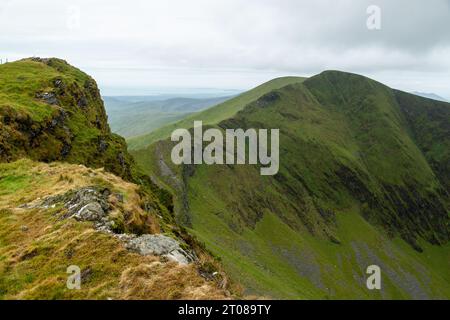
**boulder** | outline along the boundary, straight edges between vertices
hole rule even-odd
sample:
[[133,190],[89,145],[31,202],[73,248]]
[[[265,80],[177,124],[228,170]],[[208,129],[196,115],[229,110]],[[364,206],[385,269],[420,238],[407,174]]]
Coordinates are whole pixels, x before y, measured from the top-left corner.
[[[170,237],[159,234],[156,235],[146,234],[140,236],[133,234],[114,234],[114,222],[109,218],[110,205],[107,198],[111,195],[110,189],[105,189],[93,187],[85,187],[77,190],[73,190],[61,195],[54,196],[46,198],[38,206],[32,206],[24,205],[23,208],[31,208],[35,207],[49,209],[61,204],[67,209],[62,218],[73,218],[79,221],[88,221],[93,222],[96,230],[112,234],[123,243],[127,249],[135,252],[141,255],[152,255],[161,256],[183,265],[186,265],[197,260],[195,253],[183,249],[178,241]],[[119,195],[118,199],[123,200],[123,195]]]
[[129,240],[127,244],[127,248],[136,252],[142,255],[154,255],[163,256],[171,260],[179,263],[185,265],[195,260],[195,256],[181,248],[179,242],[169,237],[162,235],[143,235]]
[[58,103],[58,101],[56,95],[52,92],[45,92],[41,93],[37,93],[35,97],[41,100],[42,100],[48,104],[53,105],[57,105]]
[[94,222],[96,230],[110,231],[112,227],[112,223],[108,217],[108,213],[110,209],[108,198],[111,193],[108,189],[97,188],[93,187],[85,187],[77,190],[73,190],[61,195],[49,197],[44,200],[38,207],[47,209],[52,208],[61,203],[67,210],[63,218],[74,218],[79,221],[89,221]]
[[73,217],[78,220],[85,221],[98,221],[102,219],[105,215],[105,212],[102,207],[98,202],[90,202],[81,208]]

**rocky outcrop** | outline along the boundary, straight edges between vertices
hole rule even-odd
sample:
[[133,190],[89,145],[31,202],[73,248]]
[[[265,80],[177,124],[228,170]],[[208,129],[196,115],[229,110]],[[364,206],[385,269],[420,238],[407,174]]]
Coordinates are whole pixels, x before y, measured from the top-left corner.
[[42,100],[46,103],[52,105],[57,105],[58,103],[55,93],[51,92],[45,92],[41,93],[37,93],[36,96],[37,99],[41,99]]
[[181,264],[188,264],[196,260],[195,255],[181,248],[179,242],[172,238],[162,235],[142,235],[128,240],[126,247],[142,255],[156,255],[163,256],[169,259],[169,260],[177,262]]
[[108,198],[111,194],[110,190],[106,188],[90,187],[85,187],[77,190],[73,190],[61,195],[52,196],[44,199],[42,202],[34,205],[27,204],[20,206],[26,209],[39,208],[46,209],[51,208],[55,208],[60,205],[65,209],[60,217],[62,219],[73,218],[79,221],[88,221],[93,222],[96,229],[101,231],[114,232],[115,228],[115,221],[109,217],[110,206]]
[[117,221],[109,215],[112,207],[109,201],[110,196],[115,197],[117,201],[123,202],[123,195],[119,194],[113,194],[108,188],[88,187],[73,190],[61,195],[48,197],[38,204],[32,205],[23,205],[22,208],[40,208],[44,209],[55,208],[62,205],[63,209],[60,218],[63,219],[73,218],[79,221],[88,221],[93,223],[95,230],[111,234],[123,242],[126,248],[143,256],[152,255],[161,256],[181,264],[186,265],[197,260],[196,254],[188,249],[183,249],[180,243],[176,240],[167,236],[159,234],[150,234],[138,235],[131,233],[123,233],[117,232]]

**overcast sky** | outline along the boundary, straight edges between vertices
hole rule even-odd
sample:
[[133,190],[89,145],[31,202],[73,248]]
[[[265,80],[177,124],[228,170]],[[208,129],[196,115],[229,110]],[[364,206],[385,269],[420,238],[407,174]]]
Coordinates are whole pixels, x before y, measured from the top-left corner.
[[[450,0],[387,0],[383,1],[365,0],[189,0],[77,0],[67,1],[45,0],[0,0],[0,58],[14,60],[31,56],[47,57],[52,56],[63,58],[94,76],[105,94],[141,94],[161,92],[186,91],[192,88],[245,90],[277,76],[290,75],[312,75],[327,69],[336,69],[364,74],[397,88],[409,91],[433,92],[450,99]],[[366,23],[369,16],[366,11],[370,5],[377,5],[381,10],[381,30],[368,30]]]

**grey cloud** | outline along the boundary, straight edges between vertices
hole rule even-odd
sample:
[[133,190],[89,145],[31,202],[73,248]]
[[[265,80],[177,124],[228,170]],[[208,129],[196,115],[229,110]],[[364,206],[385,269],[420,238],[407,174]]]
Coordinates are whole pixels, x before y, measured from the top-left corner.
[[[450,0],[423,1],[419,0],[331,0],[309,1],[287,0],[178,0],[156,1],[130,0],[126,2],[115,0],[72,0],[69,6],[61,1],[3,0],[0,9],[0,53],[13,59],[32,55],[59,56],[93,72],[102,84],[110,86],[154,85],[159,82],[169,86],[211,85],[216,87],[237,84],[245,88],[275,75],[292,74],[313,74],[329,68],[352,71],[370,75],[381,75],[387,82],[396,83],[394,75],[401,73],[426,79],[444,95],[449,95],[442,86],[442,80],[449,88],[450,58]],[[382,30],[371,31],[366,28],[367,10],[368,5],[378,5],[382,11]],[[80,9],[80,28],[71,29],[66,26],[71,13],[70,6]],[[400,81],[403,86],[423,91],[415,79]],[[139,76],[133,77],[131,71],[140,69]]]

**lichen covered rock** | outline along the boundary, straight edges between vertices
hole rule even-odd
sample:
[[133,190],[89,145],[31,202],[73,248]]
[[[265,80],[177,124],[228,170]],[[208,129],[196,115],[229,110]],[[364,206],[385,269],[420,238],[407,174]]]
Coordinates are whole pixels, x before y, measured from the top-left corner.
[[128,241],[128,242],[126,247],[142,255],[156,255],[163,256],[173,261],[177,262],[181,264],[187,264],[196,260],[196,258],[194,254],[186,251],[180,247],[179,242],[172,238],[162,235],[143,235],[132,239]]

